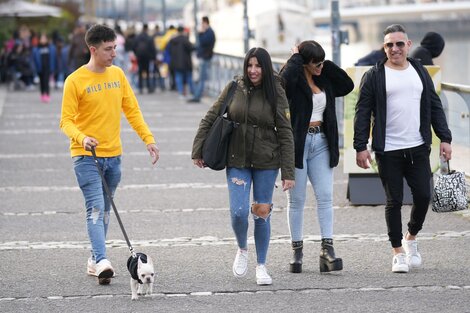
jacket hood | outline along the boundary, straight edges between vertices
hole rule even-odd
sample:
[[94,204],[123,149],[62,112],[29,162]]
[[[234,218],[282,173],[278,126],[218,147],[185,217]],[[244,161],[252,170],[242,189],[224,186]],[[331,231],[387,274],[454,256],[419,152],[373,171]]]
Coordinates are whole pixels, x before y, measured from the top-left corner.
[[444,48],[445,44],[443,37],[439,34],[435,32],[428,32],[424,37],[421,42],[421,46],[429,50],[432,56],[432,58],[435,58],[439,56],[442,52]]

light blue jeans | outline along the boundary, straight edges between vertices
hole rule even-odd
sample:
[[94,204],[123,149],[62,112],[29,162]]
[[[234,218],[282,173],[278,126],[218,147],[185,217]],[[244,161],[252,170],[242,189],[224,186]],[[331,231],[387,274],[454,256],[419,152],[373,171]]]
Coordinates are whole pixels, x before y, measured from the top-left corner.
[[306,198],[307,177],[312,184],[317,203],[317,214],[320,226],[321,238],[332,238],[333,234],[333,210],[332,206],[333,200],[333,169],[329,165],[329,153],[327,140],[324,133],[318,133],[314,134],[308,133],[306,137],[303,160],[303,169],[295,168],[295,188],[288,190],[288,221],[292,241],[299,241],[303,240],[304,207]]
[[200,100],[203,95],[205,82],[208,79],[210,66],[211,64],[211,60],[205,60],[201,58],[199,60],[200,64],[199,65],[199,80],[196,86],[195,85],[194,99],[199,100]]
[[[253,185],[253,203],[272,204],[272,199],[275,183],[278,173],[278,169],[263,170],[247,168],[227,168],[226,172],[229,196],[231,219],[231,224],[237,240],[239,249],[247,249],[248,218],[250,211],[250,195],[251,185]],[[258,264],[265,264],[269,245],[271,229],[270,222],[270,214],[266,219],[254,216],[254,237]]]
[[[92,257],[97,263],[103,259],[106,259],[106,247],[105,243],[110,217],[110,213],[111,205],[106,195],[103,187],[101,178],[95,164],[93,157],[89,156],[78,156],[73,158],[74,170],[76,175],[77,181],[85,199],[86,213],[86,221],[88,234],[92,249]],[[121,178],[121,156],[116,157],[102,158],[98,158],[98,163],[103,173],[111,193],[113,197]]]

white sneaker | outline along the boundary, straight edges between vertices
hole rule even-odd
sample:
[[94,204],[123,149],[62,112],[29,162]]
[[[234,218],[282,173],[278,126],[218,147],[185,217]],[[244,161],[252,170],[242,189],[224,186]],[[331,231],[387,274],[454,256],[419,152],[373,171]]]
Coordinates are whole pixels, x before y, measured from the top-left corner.
[[409,271],[409,266],[407,262],[406,261],[406,255],[403,253],[399,253],[395,255],[394,256],[392,262],[392,272],[399,273],[408,273]]
[[111,280],[111,279],[114,275],[114,270],[112,267],[111,263],[106,259],[102,259],[101,261],[96,264],[96,275],[98,278],[99,284],[104,285],[109,284]]
[[248,254],[247,250],[244,250],[238,249],[233,265],[233,273],[235,277],[242,277],[246,275],[248,266]]
[[422,263],[422,259],[420,254],[418,251],[418,245],[417,240],[407,240],[403,239],[402,242],[403,247],[406,253],[406,260],[410,268],[417,268],[421,267]]
[[88,261],[87,262],[87,274],[91,276],[97,276],[96,273],[96,261],[91,258],[93,257],[89,257]]
[[265,265],[257,265],[256,270],[256,274],[257,284],[260,285],[270,285],[272,284],[272,280],[271,276],[267,273],[267,270]]

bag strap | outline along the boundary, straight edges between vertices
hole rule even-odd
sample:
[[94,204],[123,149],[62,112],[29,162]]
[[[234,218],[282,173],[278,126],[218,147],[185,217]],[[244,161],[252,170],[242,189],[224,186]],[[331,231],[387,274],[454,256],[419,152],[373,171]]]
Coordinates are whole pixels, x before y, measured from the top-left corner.
[[451,170],[450,168],[450,164],[448,159],[447,161],[448,170],[448,174],[451,174],[455,172],[455,170]]
[[224,115],[231,100],[232,99],[235,92],[235,90],[237,86],[237,84],[235,80],[233,80],[229,90],[220,108],[219,109],[219,116],[223,116]]

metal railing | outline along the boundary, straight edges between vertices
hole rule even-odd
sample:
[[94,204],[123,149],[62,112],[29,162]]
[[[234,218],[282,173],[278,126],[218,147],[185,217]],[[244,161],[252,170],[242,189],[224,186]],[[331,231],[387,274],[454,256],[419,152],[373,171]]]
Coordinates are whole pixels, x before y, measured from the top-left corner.
[[[208,81],[206,83],[206,91],[208,95],[212,97],[216,97],[229,82],[237,75],[241,75],[243,72],[243,67],[244,57],[225,54],[214,54],[211,64],[211,68]],[[273,64],[274,70],[279,71],[283,64],[282,60],[273,59]]]
[[443,82],[440,87],[442,91],[440,97],[444,107],[450,127],[454,134],[454,139],[452,141],[470,146],[470,86],[458,84],[447,83]]

